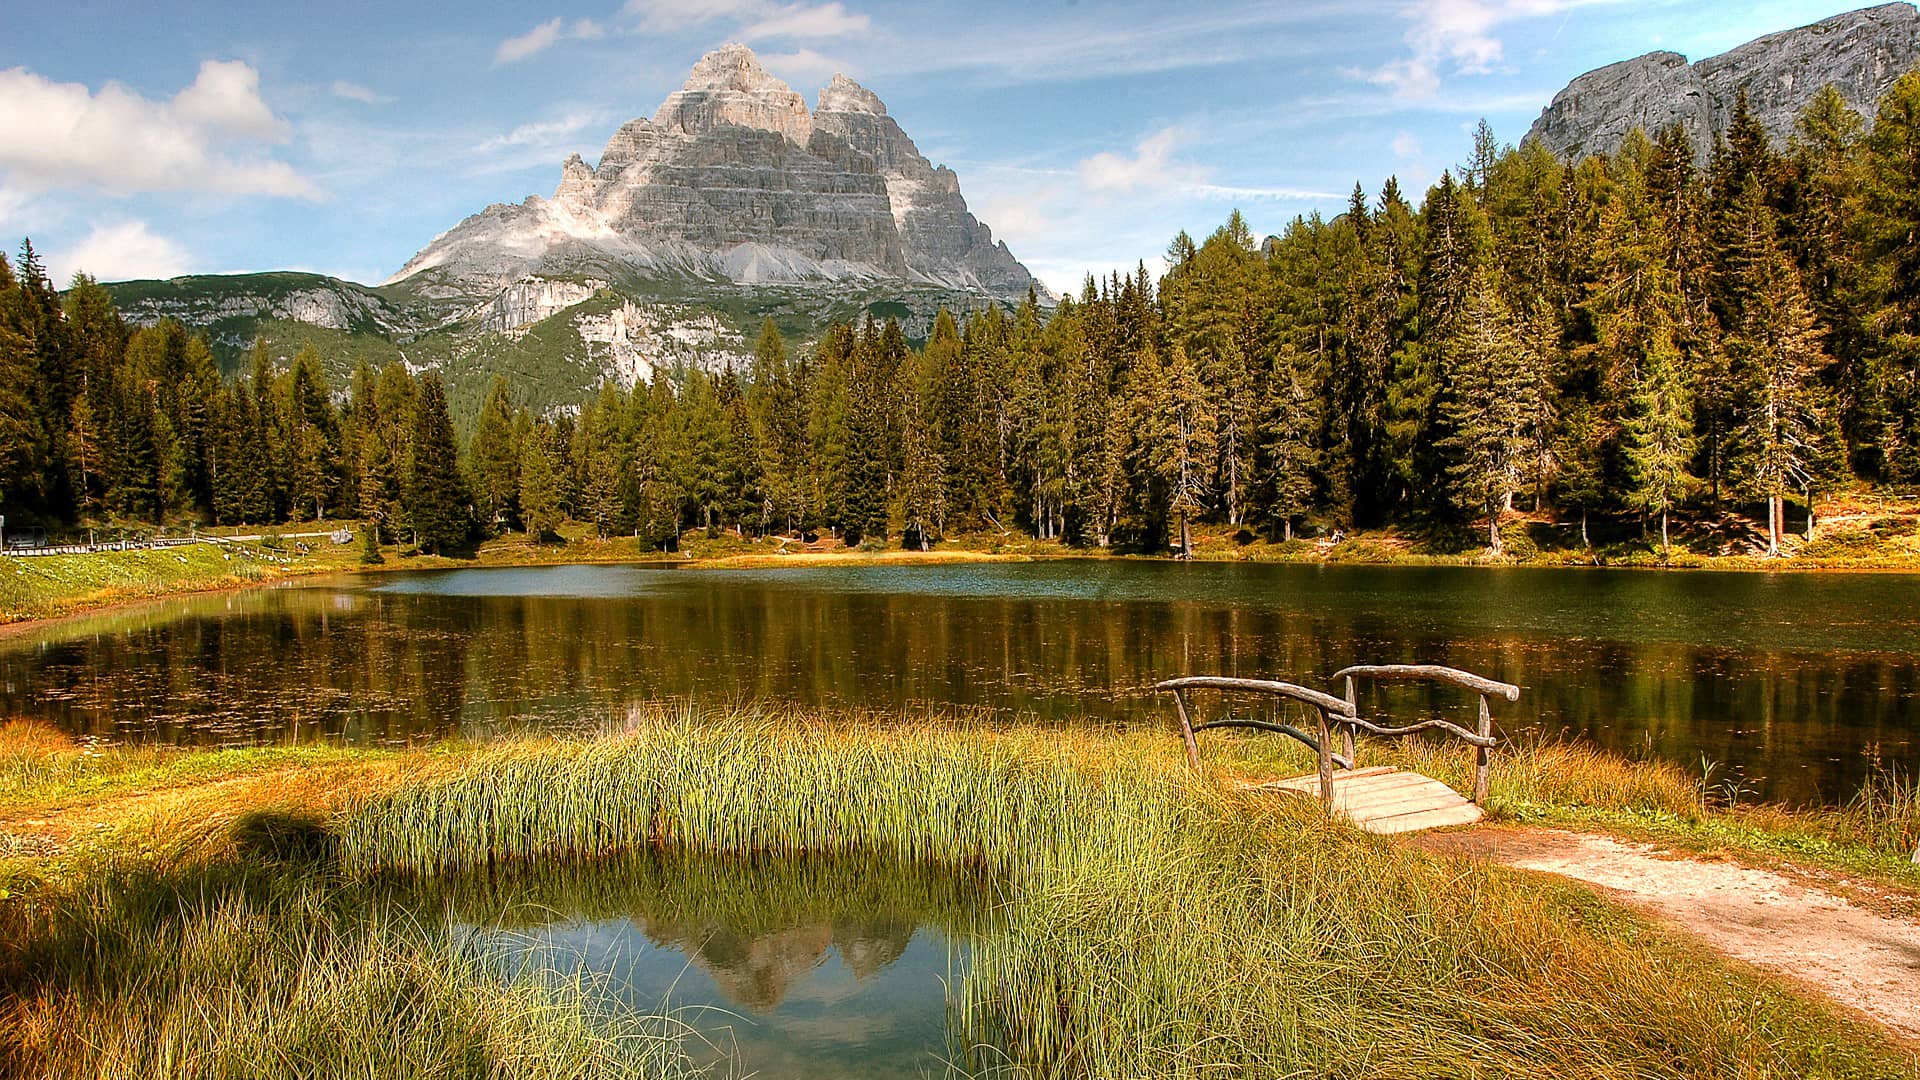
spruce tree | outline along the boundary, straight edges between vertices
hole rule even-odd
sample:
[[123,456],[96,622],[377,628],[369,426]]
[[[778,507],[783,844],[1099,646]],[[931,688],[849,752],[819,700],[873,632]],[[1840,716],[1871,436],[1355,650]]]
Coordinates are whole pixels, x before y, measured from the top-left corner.
[[1873,345],[1880,370],[1871,381],[1884,387],[1886,421],[1879,434],[1880,454],[1887,477],[1905,483],[1920,481],[1920,70],[1902,75],[1882,99],[1867,141],[1857,215],[1864,243],[1863,260],[1868,271],[1866,315],[1876,331]]
[[1626,451],[1631,477],[1633,502],[1645,512],[1659,515],[1663,557],[1670,552],[1669,514],[1684,494],[1689,480],[1688,465],[1694,450],[1692,403],[1677,347],[1673,344],[1669,327],[1658,327],[1645,343],[1632,391]]
[[1828,455],[1830,424],[1816,377],[1827,364],[1812,308],[1802,287],[1800,273],[1775,235],[1773,211],[1755,190],[1742,193],[1737,234],[1731,259],[1729,294],[1735,317],[1727,345],[1745,379],[1735,431],[1744,490],[1767,503],[1768,555],[1778,555],[1784,523],[1784,495],[1790,488],[1808,492]]
[[457,447],[442,382],[437,373],[430,371],[421,376],[407,472],[406,496],[408,516],[416,543],[423,552],[443,554],[462,548],[470,537],[469,498],[459,464]]
[[1448,363],[1448,390],[1442,405],[1446,423],[1447,486],[1467,513],[1484,513],[1488,520],[1488,546],[1494,556],[1503,553],[1500,520],[1522,482],[1529,446],[1526,376],[1523,348],[1490,267],[1482,267],[1474,276],[1446,348]]
[[1154,407],[1148,425],[1150,443],[1149,464],[1166,491],[1166,511],[1178,525],[1178,541],[1181,558],[1192,557],[1191,521],[1204,512],[1213,479],[1211,472],[1218,450],[1217,418],[1197,370],[1183,348],[1175,344],[1156,382]]
[[556,536],[562,520],[556,471],[549,447],[549,433],[537,426],[522,442],[519,475],[518,503],[528,537],[537,542]]
[[509,528],[520,520],[517,503],[520,454],[514,438],[512,405],[509,399],[509,385],[505,376],[495,375],[474,425],[468,458],[472,471],[475,496],[482,524],[489,530]]

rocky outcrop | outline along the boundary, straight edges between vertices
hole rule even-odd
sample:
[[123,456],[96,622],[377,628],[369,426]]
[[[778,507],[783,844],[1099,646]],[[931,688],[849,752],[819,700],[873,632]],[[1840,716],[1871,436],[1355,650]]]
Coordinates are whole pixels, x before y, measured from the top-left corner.
[[1526,136],[1559,155],[1575,157],[1616,151],[1629,132],[1639,127],[1651,134],[1673,123],[1682,125],[1704,160],[1715,136],[1727,131],[1740,93],[1745,90],[1752,113],[1778,145],[1791,138],[1795,116],[1821,87],[1832,83],[1851,107],[1870,119],[1880,98],[1900,75],[1920,61],[1920,14],[1911,3],[1896,3],[1854,11],[1799,28],[1762,37],[1723,54],[1692,63],[1675,52],[1654,52],[1581,75],[1553,98]]
[[389,281],[425,289],[493,294],[530,275],[602,278],[617,281],[676,279],[756,285],[902,281],[1015,300],[1036,284],[1031,275],[968,210],[953,171],[928,163],[874,94],[840,75],[821,93],[817,109],[763,69],[746,46],[730,45],[702,57],[681,89],[668,96],[651,119],[630,120],[612,134],[596,166],[571,156],[552,197],[491,206],[435,239]]
[[921,278],[958,288],[974,287],[1003,296],[1017,296],[1033,283],[1030,274],[969,210],[960,192],[958,176],[945,166],[933,167],[891,116],[875,94],[840,74],[821,92],[813,118],[816,132],[832,134],[870,161],[884,179],[893,217],[908,268]]

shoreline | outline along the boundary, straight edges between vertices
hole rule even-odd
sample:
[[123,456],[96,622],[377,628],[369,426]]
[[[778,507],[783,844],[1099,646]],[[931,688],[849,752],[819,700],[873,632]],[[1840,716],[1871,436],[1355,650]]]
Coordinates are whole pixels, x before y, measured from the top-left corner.
[[[1699,556],[1677,565],[1537,559],[1489,558],[1482,554],[1444,555],[1393,551],[1364,539],[1349,541],[1348,557],[1329,557],[1335,549],[1300,554],[1266,551],[1198,550],[1189,561],[1168,556],[1072,548],[1052,542],[1025,542],[1012,549],[971,547],[967,537],[929,551],[759,550],[761,543],[725,537],[719,542],[692,539],[680,553],[620,551],[624,538],[535,546],[513,536],[485,543],[472,558],[432,555],[407,557],[390,548],[382,564],[360,564],[357,547],[321,549],[285,563],[249,562],[243,572],[229,572],[217,579],[151,580],[117,583],[103,580],[97,589],[47,598],[43,610],[0,607],[0,640],[49,625],[184,597],[240,592],[341,575],[453,570],[589,566],[671,567],[692,570],[746,570],[941,566],[1079,561],[1370,568],[1678,572],[1733,574],[1920,574],[1920,558],[1890,562],[1884,558],[1806,561],[1745,556]],[[38,558],[115,560],[101,569],[124,570],[122,552]]]

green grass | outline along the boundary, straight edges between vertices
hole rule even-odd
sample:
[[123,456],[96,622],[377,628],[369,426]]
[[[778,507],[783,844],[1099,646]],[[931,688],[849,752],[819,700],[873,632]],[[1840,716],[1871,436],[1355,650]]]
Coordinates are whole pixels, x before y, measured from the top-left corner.
[[0,559],[0,622],[49,617],[99,602],[242,584],[261,579],[262,567],[255,560],[214,549],[211,545],[193,545],[180,548]]
[[[208,812],[199,802],[87,841],[94,854],[5,911],[10,1019],[50,1075],[166,1073],[153,1045],[194,1064],[188,1075],[252,1075],[227,1063],[290,1047],[310,1056],[296,1075],[340,1075],[346,1045],[385,1068],[427,1075],[619,1075],[608,1055],[630,1041],[652,1055],[630,1069],[675,1069],[668,1022],[608,1013],[591,985],[515,982],[446,930],[452,919],[538,922],[549,908],[617,914],[639,901],[689,925],[771,926],[852,877],[877,901],[956,922],[969,917],[965,882],[991,896],[991,927],[949,995],[955,1061],[971,1071],[1035,1077],[1231,1076],[1252,1077],[1911,1077],[1919,1061],[1881,1035],[1744,968],[1723,962],[1578,886],[1366,835],[1324,817],[1313,802],[1244,794],[1230,780],[1292,768],[1285,739],[1206,737],[1207,771],[1191,773],[1168,734],[684,709],[593,741],[534,740],[393,755],[350,798],[274,785],[218,789],[230,800],[277,799],[226,819],[216,843],[135,845],[140,835],[172,837]],[[1551,743],[1506,753],[1493,771],[1496,813],[1524,808],[1729,821],[1684,773]],[[1465,753],[1405,746],[1367,749],[1457,780]],[[99,1032],[93,1049],[62,1050],[61,1031]],[[68,754],[17,739],[17,755]],[[1852,824],[1890,819],[1880,805]],[[1877,844],[1878,825],[1847,842]]]
[[1036,1076],[1910,1076],[1912,1056],[1774,984],[1705,956],[1581,889],[1417,851],[1328,822],[1306,801],[1267,800],[1188,780],[1166,739],[916,726],[875,731],[771,717],[681,717],[606,742],[503,747],[429,783],[399,787],[346,816],[338,835],[348,872],[430,875],[512,863],[628,852],[655,845],[710,853],[853,854],[987,871],[1010,884],[1005,928],[976,949],[977,967],[956,992],[954,1025],[975,1069],[1009,1065]]
[[619,1011],[587,979],[514,973],[443,919],[334,882],[323,869],[283,864],[107,874],[27,925],[9,918],[9,938],[29,943],[5,954],[5,1013],[12,1036],[0,1043],[0,1073],[54,1077],[408,1077],[514,1078],[671,1077],[690,1073],[674,1021]]
[[[323,540],[304,554],[290,547],[282,553],[259,547],[243,551],[225,550],[206,543],[173,548],[0,558],[0,623],[55,617],[124,601],[263,583],[290,575],[329,572],[349,568],[358,553],[357,545],[338,547]],[[324,526],[308,525],[286,529],[317,530]]]

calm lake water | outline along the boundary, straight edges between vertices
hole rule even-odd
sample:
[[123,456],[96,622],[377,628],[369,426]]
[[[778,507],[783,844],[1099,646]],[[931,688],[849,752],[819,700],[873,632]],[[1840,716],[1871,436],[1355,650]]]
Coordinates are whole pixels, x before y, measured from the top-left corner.
[[948,989],[965,977],[970,942],[991,930],[996,889],[987,881],[871,859],[728,859],[650,852],[601,864],[534,864],[513,875],[438,886],[449,893],[436,899],[512,969],[585,979],[590,996],[648,1015],[668,1015],[686,1030],[684,1045],[696,1064],[715,1064],[721,1076],[757,1076],[777,1080],[942,1076],[961,1053],[947,1037]]
[[[1909,770],[1920,764],[1920,575],[1674,573],[1466,568],[1340,567],[1069,561],[1020,564],[733,571],[587,566],[381,574],[156,604],[0,639],[0,705],[7,715],[39,717],[73,732],[112,740],[231,743],[326,737],[373,745],[531,727],[602,728],[651,703],[686,698],[919,710],[931,705],[1064,721],[1167,722],[1167,705],[1147,689],[1155,680],[1189,672],[1279,678],[1330,688],[1331,672],[1356,662],[1442,662],[1522,685],[1520,702],[1495,706],[1501,730],[1573,733],[1615,750],[1664,757],[1697,769],[1704,757],[1746,780],[1757,795],[1798,801],[1845,798],[1875,758]],[[1400,688],[1367,703],[1392,717],[1472,707],[1455,697]]]

